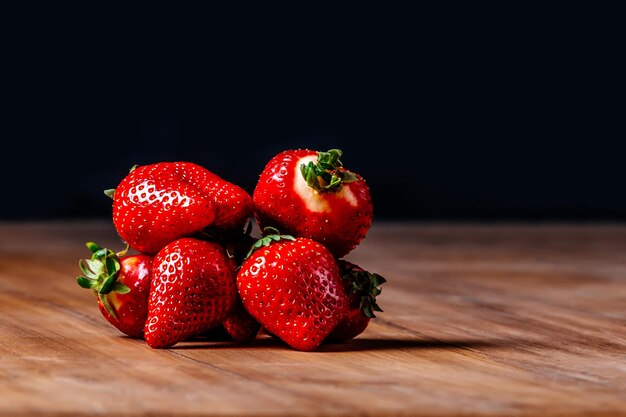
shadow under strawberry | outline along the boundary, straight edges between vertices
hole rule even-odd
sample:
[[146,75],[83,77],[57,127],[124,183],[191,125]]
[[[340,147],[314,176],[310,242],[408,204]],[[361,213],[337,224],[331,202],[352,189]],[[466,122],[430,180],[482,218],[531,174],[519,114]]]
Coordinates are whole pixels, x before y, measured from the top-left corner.
[[178,344],[168,349],[176,350],[209,349],[239,349],[243,348],[252,349],[270,349],[274,350],[277,348],[293,351],[291,347],[279,339],[263,335],[259,335],[254,340],[247,342],[240,342],[234,341],[229,335],[227,340],[221,340],[201,338],[194,338]]
[[[366,338],[353,339],[339,343],[324,343],[315,351],[306,353],[319,353],[323,354],[349,352],[395,350],[430,350],[434,349],[443,350],[476,349],[500,349],[510,347],[515,341],[499,339],[490,340],[486,339],[459,338],[449,339],[439,339],[429,338],[425,339],[413,338]],[[224,349],[241,348],[240,344],[233,341],[210,341],[195,339],[197,340],[184,342],[170,348],[174,350],[209,349]],[[267,349],[276,350],[276,348],[297,352],[279,339],[264,335],[259,335],[255,340],[244,347],[248,349]]]

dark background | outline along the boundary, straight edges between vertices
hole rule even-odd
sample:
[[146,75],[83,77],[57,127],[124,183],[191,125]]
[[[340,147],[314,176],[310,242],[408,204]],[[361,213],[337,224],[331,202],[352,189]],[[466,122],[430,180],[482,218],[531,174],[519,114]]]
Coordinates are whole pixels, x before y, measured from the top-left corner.
[[215,12],[160,10],[157,16],[146,10],[94,14],[87,10],[61,18],[58,9],[32,11],[5,36],[3,105],[1,174],[3,179],[0,219],[85,218],[110,216],[111,206],[101,190],[114,187],[134,164],[181,160],[196,162],[251,192],[265,163],[280,150],[301,147],[320,150],[343,148],[345,167],[360,173],[370,184],[378,219],[511,221],[515,220],[626,221],[626,194],[624,190],[624,108],[621,30],[611,23],[611,10],[483,9],[447,5],[445,10],[381,9],[287,10],[261,18],[257,14],[268,10],[245,10],[225,15]]

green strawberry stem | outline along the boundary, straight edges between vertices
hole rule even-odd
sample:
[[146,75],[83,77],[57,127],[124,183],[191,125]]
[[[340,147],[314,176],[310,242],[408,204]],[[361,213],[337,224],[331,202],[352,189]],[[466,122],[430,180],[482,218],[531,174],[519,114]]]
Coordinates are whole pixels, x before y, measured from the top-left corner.
[[301,172],[308,185],[319,192],[336,192],[340,190],[343,184],[356,181],[357,177],[352,173],[344,169],[340,159],[343,153],[340,149],[331,149],[326,152],[317,151],[317,164],[311,161],[307,164],[300,165]]
[[290,235],[281,235],[279,231],[276,228],[267,226],[263,230],[263,236],[254,243],[245,257],[244,260],[250,257],[251,254],[256,250],[264,246],[269,246],[273,242],[283,240],[289,240],[293,241],[296,239]]
[[86,246],[92,253],[91,259],[80,259],[79,266],[84,276],[77,276],[77,284],[83,288],[92,289],[98,297],[107,311],[112,317],[116,318],[115,313],[109,303],[106,295],[112,292],[123,294],[130,293],[130,288],[118,281],[119,273],[121,266],[119,257],[124,256],[128,250],[128,245],[124,251],[117,253],[105,248],[102,248],[94,242],[87,242]]
[[382,312],[383,311],[377,303],[376,298],[381,292],[380,286],[387,281],[378,274],[367,272],[353,266],[350,266],[342,271],[343,273],[342,278],[349,282],[348,293],[349,296],[356,296],[359,303],[358,307],[363,313],[367,317],[371,319],[376,317],[374,311]]

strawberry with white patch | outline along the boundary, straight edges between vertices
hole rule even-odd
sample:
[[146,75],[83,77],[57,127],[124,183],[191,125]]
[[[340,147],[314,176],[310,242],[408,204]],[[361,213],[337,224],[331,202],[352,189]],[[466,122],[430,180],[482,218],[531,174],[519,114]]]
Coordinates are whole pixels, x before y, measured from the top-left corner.
[[97,297],[99,307],[102,314],[109,322],[123,333],[133,338],[143,338],[144,325],[148,314],[148,299],[152,274],[152,257],[144,254],[127,255],[127,250],[117,253],[109,249],[103,248],[93,242],[88,242],[87,247],[92,253],[91,259],[82,259],[79,264],[84,276],[78,276],[77,281],[80,286],[92,290]]
[[347,254],[358,245],[365,236],[372,223],[373,209],[369,187],[361,176],[345,169],[339,159],[342,154],[341,150],[332,149],[327,152],[319,152],[305,149],[283,151],[271,159],[264,169],[254,190],[253,199],[256,220],[262,228],[270,226],[276,228],[285,234],[312,239],[321,243],[328,248],[335,257],[339,258]]

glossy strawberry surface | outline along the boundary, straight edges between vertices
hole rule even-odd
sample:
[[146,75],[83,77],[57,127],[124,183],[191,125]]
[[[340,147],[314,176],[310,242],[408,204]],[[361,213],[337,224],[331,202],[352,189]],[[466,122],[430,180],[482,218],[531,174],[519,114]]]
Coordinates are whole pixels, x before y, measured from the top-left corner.
[[374,311],[383,311],[376,302],[376,298],[381,292],[380,287],[386,280],[379,275],[366,271],[359,266],[343,259],[338,261],[338,264],[342,278],[344,288],[349,297],[349,309],[347,317],[340,322],[333,330],[328,337],[326,341],[335,342],[339,342],[351,339],[359,335],[365,331],[369,324],[371,319],[375,318]]
[[[245,309],[237,292],[235,302],[233,306],[222,323],[222,327],[228,338],[237,342],[249,342],[254,340],[261,326]],[[235,257],[229,258],[233,271],[237,271],[238,263],[244,260],[246,254],[249,249],[250,245],[244,245],[246,243],[254,243],[254,239],[250,238],[249,236],[245,236],[238,245],[234,245],[231,249]],[[236,279],[236,272],[233,276],[233,283]],[[252,242],[247,239],[252,239]]]
[[113,214],[113,222],[119,235],[133,248],[144,253],[153,254],[170,242],[178,238],[190,235],[204,229],[211,228],[218,232],[241,230],[252,213],[251,197],[242,189],[236,185],[226,181],[203,167],[189,162],[162,162],[135,168],[122,180],[114,191]]
[[112,292],[106,295],[107,300],[115,315],[115,318],[109,313],[101,301],[98,300],[99,307],[102,314],[108,321],[126,335],[137,338],[143,338],[144,325],[148,314],[148,299],[150,286],[152,267],[152,257],[141,254],[136,255],[127,255],[120,258],[121,269],[118,273],[117,280],[129,288],[130,292],[123,294]]
[[351,307],[346,318],[339,323],[328,336],[327,341],[332,342],[342,342],[353,338],[359,335],[365,331],[370,321],[370,318],[366,317],[358,307]]
[[190,337],[205,332],[221,323],[234,305],[236,293],[232,264],[222,246],[216,243],[190,238],[181,238],[167,245],[156,254],[153,263],[153,275],[148,306],[149,310],[145,328],[145,340],[152,348],[163,348],[171,346]]
[[262,172],[253,193],[254,210],[257,221],[262,229],[267,226],[275,227],[282,233],[300,237],[307,237],[322,243],[338,258],[344,256],[356,247],[366,235],[372,223],[373,210],[370,192],[365,180],[357,174],[348,171],[341,167],[337,168],[337,173],[347,172],[353,177],[352,181],[343,183],[330,189],[320,190],[310,187],[302,173],[302,166],[319,161],[317,151],[299,149],[283,151],[269,161]]
[[318,242],[305,238],[298,238],[294,240],[275,241],[254,251],[242,265],[237,276],[237,286],[244,307],[262,326],[294,348],[299,350],[308,351],[316,349],[338,323],[346,317],[348,310],[348,298],[343,287],[337,264],[331,253]]
[[225,319],[222,324],[225,330],[234,341],[241,342],[247,342],[251,341],[255,338],[261,327],[261,326],[245,309],[242,304],[239,298]]
[[253,213],[253,204],[251,196],[244,189],[233,183],[226,181],[209,171],[206,171],[205,191],[213,197],[216,211],[215,220],[209,230],[222,234],[240,234]]

